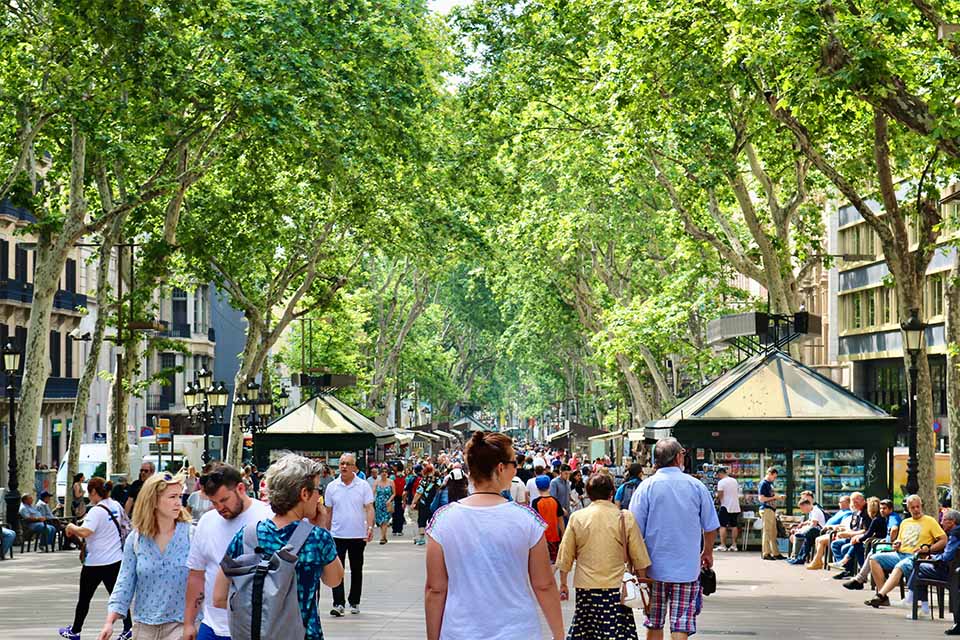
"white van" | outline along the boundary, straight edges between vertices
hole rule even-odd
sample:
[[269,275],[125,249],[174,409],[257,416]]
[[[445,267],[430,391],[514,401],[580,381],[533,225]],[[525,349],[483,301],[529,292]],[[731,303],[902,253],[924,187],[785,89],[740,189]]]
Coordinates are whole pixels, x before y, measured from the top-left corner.
[[[96,476],[107,478],[107,464],[109,457],[109,445],[104,443],[87,443],[80,446],[79,467],[76,472],[83,473],[86,481]],[[69,496],[73,478],[67,479],[67,461],[63,460],[58,468],[56,486],[56,496],[58,500],[66,500]],[[128,462],[131,474],[135,474],[140,465],[140,451],[136,446],[130,446]],[[84,492],[86,496],[86,482],[84,482]],[[131,477],[127,479],[132,482],[136,477]]]

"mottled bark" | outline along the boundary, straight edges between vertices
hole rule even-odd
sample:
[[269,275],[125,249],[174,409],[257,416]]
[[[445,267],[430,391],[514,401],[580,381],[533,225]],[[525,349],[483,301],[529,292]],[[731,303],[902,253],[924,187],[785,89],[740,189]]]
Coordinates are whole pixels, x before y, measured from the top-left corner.
[[952,267],[946,289],[946,331],[947,353],[946,379],[947,383],[947,409],[951,466],[951,485],[954,508],[960,508],[960,248],[955,247]]

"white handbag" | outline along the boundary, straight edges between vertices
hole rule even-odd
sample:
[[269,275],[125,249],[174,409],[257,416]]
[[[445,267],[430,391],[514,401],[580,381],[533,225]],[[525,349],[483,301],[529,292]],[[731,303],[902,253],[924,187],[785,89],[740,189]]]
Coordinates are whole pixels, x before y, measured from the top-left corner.
[[625,570],[622,580],[620,593],[621,604],[630,608],[643,609],[646,613],[649,608],[649,590],[645,580],[636,577],[629,556],[627,542],[627,532],[624,517],[625,513],[621,510],[620,517],[620,523]]

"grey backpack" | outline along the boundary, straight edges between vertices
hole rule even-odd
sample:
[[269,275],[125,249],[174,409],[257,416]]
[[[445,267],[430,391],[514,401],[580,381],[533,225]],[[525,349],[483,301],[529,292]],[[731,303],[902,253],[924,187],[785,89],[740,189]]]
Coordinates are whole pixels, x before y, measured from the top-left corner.
[[259,544],[256,523],[245,525],[243,537],[243,554],[235,559],[226,555],[219,565],[231,583],[228,604],[230,637],[234,640],[302,640],[306,634],[298,603],[297,577],[295,570],[298,554],[315,526],[304,518],[298,525],[287,544],[277,552],[266,558]]

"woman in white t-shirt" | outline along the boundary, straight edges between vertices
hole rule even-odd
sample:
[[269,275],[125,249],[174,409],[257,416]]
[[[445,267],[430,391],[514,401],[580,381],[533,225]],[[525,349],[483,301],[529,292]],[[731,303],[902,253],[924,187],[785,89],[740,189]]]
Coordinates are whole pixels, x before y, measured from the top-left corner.
[[[464,450],[474,491],[471,495],[438,510],[427,528],[425,609],[428,640],[464,640],[477,638],[480,624],[485,640],[533,639],[541,637],[539,617],[534,614],[537,602],[544,614],[554,640],[562,640],[564,634],[559,591],[552,572],[544,533],[546,526],[542,519],[529,508],[507,500],[500,493],[509,488],[516,469],[516,458],[510,437],[500,433],[475,432]],[[478,622],[477,611],[495,611],[496,615]],[[527,574],[516,571],[517,567],[528,567]]]
[[[120,534],[123,509],[119,504],[109,498],[110,488],[103,478],[92,477],[87,484],[90,506],[81,525],[67,524],[66,534],[83,538],[85,548],[80,576],[79,594],[72,625],[59,629],[59,636],[71,640],[79,640],[83,624],[88,613],[90,602],[100,584],[104,585],[108,593],[112,593],[120,571],[123,554],[122,540]],[[123,631],[120,636],[120,640],[128,640],[132,636],[130,615],[128,611],[123,622]]]

